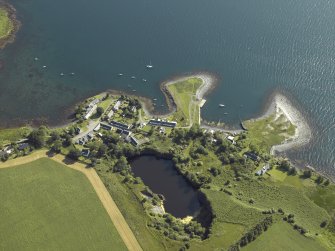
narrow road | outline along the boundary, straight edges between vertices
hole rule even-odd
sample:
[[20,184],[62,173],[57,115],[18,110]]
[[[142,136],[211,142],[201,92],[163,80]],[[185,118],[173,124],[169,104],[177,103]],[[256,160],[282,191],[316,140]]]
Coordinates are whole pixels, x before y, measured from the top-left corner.
[[[102,203],[117,230],[129,251],[142,251],[142,249],[136,238],[117,206],[95,170],[92,168],[86,168],[85,165],[77,162],[73,164],[67,164],[66,166],[81,172],[86,176],[92,185],[95,191]],[[7,168],[28,163],[33,161],[47,156],[47,151],[41,150],[33,153],[27,156],[22,157],[5,162],[0,164],[0,168]],[[50,158],[53,160],[64,165],[64,156],[60,155],[55,156]]]
[[88,127],[88,129],[83,132],[80,133],[74,137],[73,138],[73,142],[74,142],[90,133],[100,122],[100,119],[97,121],[90,120]]

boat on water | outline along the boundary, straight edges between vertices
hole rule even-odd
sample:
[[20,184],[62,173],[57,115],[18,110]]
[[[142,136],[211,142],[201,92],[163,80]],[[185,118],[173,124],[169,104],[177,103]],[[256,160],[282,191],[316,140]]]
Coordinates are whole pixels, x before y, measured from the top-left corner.
[[136,90],[134,89],[131,91],[136,92]]
[[142,79],[143,82],[147,82],[147,80],[146,79]]
[[147,70],[148,69],[152,69],[153,67],[153,65],[152,65],[150,60],[150,64],[146,65]]
[[136,77],[135,76],[131,76],[131,79],[135,79]]
[[123,76],[123,74],[121,73],[119,73],[118,76]]
[[225,105],[223,104],[219,104],[219,107],[225,107]]
[[60,76],[64,76],[65,74],[64,73],[60,73]]
[[157,98],[152,99],[155,101],[157,101]]
[[224,115],[228,115],[230,113],[226,112],[225,111]]
[[47,68],[47,66],[45,65],[43,65],[43,68]]
[[37,57],[35,57],[34,60],[37,61],[40,59]]
[[73,72],[71,72],[70,75],[74,76],[76,74]]

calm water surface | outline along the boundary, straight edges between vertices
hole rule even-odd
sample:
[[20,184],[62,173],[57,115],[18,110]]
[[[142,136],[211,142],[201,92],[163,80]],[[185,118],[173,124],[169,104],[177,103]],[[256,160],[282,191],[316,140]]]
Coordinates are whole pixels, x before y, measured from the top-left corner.
[[[11,0],[18,11],[18,17],[24,23],[15,43],[0,52],[0,59],[5,66],[0,72],[0,123],[5,126],[39,117],[55,124],[62,122],[69,114],[68,108],[85,97],[109,88],[124,90],[136,89],[139,94],[157,98],[160,104],[164,104],[163,96],[159,89],[160,82],[174,75],[201,70],[216,73],[220,78],[219,86],[210,96],[202,112],[206,120],[220,120],[235,126],[240,120],[258,116],[271,92],[276,89],[286,92],[293,99],[309,120],[314,131],[314,139],[311,145],[290,153],[295,160],[303,160],[328,173],[335,174],[335,82],[335,2],[331,0],[214,0],[205,2],[200,0],[92,0]],[[154,67],[150,72],[144,68],[151,61]],[[218,103],[226,103],[226,110],[218,109]],[[124,73],[124,77],[118,78],[117,73]],[[142,81],[142,77],[148,80],[145,85]],[[137,76],[135,80],[130,79],[132,75]]]
[[184,177],[179,174],[173,165],[172,161],[170,160],[159,159],[153,156],[141,156],[132,161],[131,164],[132,170],[136,177],[140,177],[147,186],[156,194],[163,194],[165,198],[164,205],[166,211],[177,217],[182,218],[188,216],[195,216],[200,210],[200,204],[198,198],[198,192],[186,181]]

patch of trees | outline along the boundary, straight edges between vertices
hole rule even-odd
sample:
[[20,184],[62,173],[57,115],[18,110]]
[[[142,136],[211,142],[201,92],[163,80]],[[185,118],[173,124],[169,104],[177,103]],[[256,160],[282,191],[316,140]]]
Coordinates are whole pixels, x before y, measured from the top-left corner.
[[47,127],[43,126],[42,126],[37,129],[35,129],[30,133],[28,137],[29,141],[29,143],[37,149],[41,148],[44,146],[45,146],[48,134],[49,134]]
[[184,175],[193,186],[197,188],[204,187],[205,187],[212,182],[212,178],[210,176],[200,173],[194,173],[187,171],[186,171]]
[[122,174],[124,174],[129,173],[130,169],[131,169],[129,164],[127,160],[123,155],[122,157],[118,159],[118,160],[114,166],[113,168],[113,172],[118,172]]
[[238,242],[231,246],[228,250],[233,251],[241,250],[240,249],[240,247],[244,247],[245,246],[256,239],[258,237],[264,232],[272,225],[273,221],[273,220],[272,216],[268,216],[245,234]]
[[191,239],[204,239],[205,237],[206,229],[199,223],[193,220],[186,224],[182,222],[178,219],[169,214],[165,214],[162,216],[157,214],[153,221],[153,222],[148,224],[148,226],[154,228],[159,231],[168,238],[175,240],[183,241],[187,242]]
[[77,161],[81,155],[81,151],[79,149],[73,148],[72,148],[67,155],[67,157],[68,157],[73,160]]
[[97,108],[96,112],[98,117],[102,117],[100,116],[104,113],[104,109],[101,107],[97,107]]
[[311,178],[312,174],[312,171],[310,170],[304,170],[303,175],[304,178]]

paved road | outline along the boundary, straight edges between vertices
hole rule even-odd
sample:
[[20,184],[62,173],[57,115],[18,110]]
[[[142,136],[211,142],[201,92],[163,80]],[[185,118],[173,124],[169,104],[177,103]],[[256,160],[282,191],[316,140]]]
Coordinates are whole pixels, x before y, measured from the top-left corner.
[[75,142],[79,139],[85,136],[91,132],[100,122],[100,120],[96,121],[94,121],[90,120],[89,123],[87,130],[84,130],[86,131],[80,133],[73,138],[73,142]]
[[[136,238],[111,196],[96,172],[93,168],[86,168],[84,164],[79,163],[75,163],[70,165],[65,165],[71,168],[81,172],[88,178],[98,196],[111,219],[118,232],[123,240],[129,251],[142,251],[142,249]],[[37,151],[27,156],[22,157],[5,162],[0,164],[0,168],[7,168],[31,162],[40,158],[47,157],[45,149],[40,151]],[[55,156],[50,158],[64,165],[64,156],[60,155]]]

